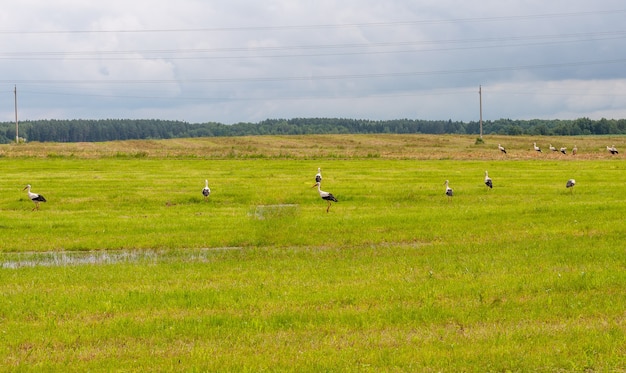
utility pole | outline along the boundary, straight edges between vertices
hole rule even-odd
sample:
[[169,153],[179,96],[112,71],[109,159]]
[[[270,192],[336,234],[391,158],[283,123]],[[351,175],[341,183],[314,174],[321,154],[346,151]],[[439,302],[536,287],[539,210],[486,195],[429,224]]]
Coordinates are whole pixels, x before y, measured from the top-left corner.
[[14,95],[15,113],[15,117],[16,131],[16,135],[15,140],[17,145],[19,142],[19,130],[18,121],[17,102],[17,95],[16,84],[14,87]]
[[483,86],[479,85],[479,94],[480,112],[480,120],[479,124],[480,128],[480,139],[482,139],[483,135],[483,128],[482,109],[482,87]]

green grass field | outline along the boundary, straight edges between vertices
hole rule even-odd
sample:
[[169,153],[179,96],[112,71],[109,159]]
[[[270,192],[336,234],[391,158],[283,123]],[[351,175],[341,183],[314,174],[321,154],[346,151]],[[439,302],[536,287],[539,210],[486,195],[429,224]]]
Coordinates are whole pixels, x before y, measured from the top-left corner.
[[[626,371],[626,261],[623,189],[626,182],[624,157],[607,155],[604,145],[624,145],[624,138],[583,137],[562,138],[489,137],[479,146],[472,137],[452,136],[339,136],[264,137],[79,144],[29,144],[0,146],[0,237],[0,357],[4,371],[500,371]],[[322,167],[322,188],[340,199],[326,214],[326,204],[312,187],[317,167]],[[23,189],[27,183],[49,200],[36,212]],[[579,147],[577,156],[547,153],[547,142]],[[443,182],[448,179],[455,195],[449,200],[444,194]],[[493,179],[494,189],[488,191],[483,182],[485,169]],[[200,192],[207,178],[212,194],[206,202]],[[534,140],[545,146],[543,155],[531,151]],[[578,182],[572,191],[564,186],[570,177]],[[498,142],[508,147],[506,157],[497,151]]]

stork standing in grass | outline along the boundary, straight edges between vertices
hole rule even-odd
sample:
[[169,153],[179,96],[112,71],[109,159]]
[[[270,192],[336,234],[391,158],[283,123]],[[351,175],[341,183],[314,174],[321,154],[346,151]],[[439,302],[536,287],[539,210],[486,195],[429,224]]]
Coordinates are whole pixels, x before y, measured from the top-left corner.
[[445,193],[448,197],[448,200],[450,200],[453,195],[453,191],[449,186],[449,182],[447,179],[444,184],[445,186]]
[[26,186],[23,190],[27,190],[28,195],[30,199],[35,205],[35,206],[32,210],[32,211],[37,210],[39,210],[39,203],[42,202],[47,202],[44,196],[36,193],[31,192],[31,184],[27,185]]
[[205,186],[202,190],[202,193],[205,198],[206,201],[210,194],[210,189],[208,185],[208,180],[205,180]]
[[572,154],[575,155],[576,155],[578,150],[576,144],[572,149]]
[[550,150],[554,152],[558,151],[557,150],[556,147],[552,146],[552,144],[550,144],[549,147]]
[[488,171],[485,171],[485,177],[484,182],[486,186],[490,189],[492,189],[493,185],[492,183],[492,179],[488,176]]
[[575,179],[569,179],[566,183],[566,188],[571,188],[573,194],[573,187],[574,187],[576,183]]
[[536,145],[536,141],[533,145],[534,150],[537,152],[541,152],[541,149]]
[[327,201],[328,202],[327,211],[328,212],[331,205],[331,201],[334,202],[338,202],[338,201],[331,193],[327,192],[321,190],[321,182],[317,182],[313,187],[317,186],[318,192],[320,196],[322,199]]
[[613,154],[617,154],[619,153],[617,149],[616,150],[615,145],[610,146],[612,147],[607,146],[607,150],[612,154],[615,155]]
[[498,149],[504,154],[506,154],[507,153],[505,148],[500,145],[502,144],[498,144]]
[[566,147],[562,147],[561,146],[560,151],[562,154],[566,154]]
[[315,176],[315,182],[317,183],[321,183],[322,179],[321,170],[322,169],[318,168],[318,172]]

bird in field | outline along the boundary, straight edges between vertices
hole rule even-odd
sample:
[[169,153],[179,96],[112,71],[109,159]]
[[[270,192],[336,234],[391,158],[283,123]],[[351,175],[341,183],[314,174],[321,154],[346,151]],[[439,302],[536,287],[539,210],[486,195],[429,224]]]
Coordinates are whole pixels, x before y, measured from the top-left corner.
[[571,189],[573,193],[573,188],[576,184],[576,183],[575,179],[569,179],[566,183],[566,188],[571,188]]
[[613,154],[617,154],[619,153],[617,149],[616,150],[615,145],[610,146],[612,147],[607,146],[607,150],[612,154],[615,155]]
[[557,150],[556,147],[552,146],[552,144],[550,144],[549,147],[550,150],[554,152],[558,151]]
[[500,145],[502,144],[498,144],[498,149],[504,154],[506,154],[507,153],[505,148]]
[[484,182],[486,186],[490,189],[494,188],[493,187],[492,180],[488,175],[488,171],[485,171],[485,177]]
[[202,194],[205,198],[205,201],[209,196],[211,191],[208,185],[208,180],[205,180],[205,186],[202,190]]
[[536,145],[536,141],[533,146],[534,150],[537,152],[541,152],[541,149]]
[[331,205],[331,201],[334,202],[338,202],[338,201],[331,193],[327,192],[321,190],[321,182],[317,182],[313,187],[317,186],[318,192],[321,198],[326,201],[328,202],[327,210],[326,210],[328,213]]
[[31,192],[31,184],[27,185],[26,186],[23,190],[27,190],[28,195],[30,199],[35,205],[35,207],[30,211],[39,210],[39,203],[42,202],[47,202],[47,201],[44,196],[36,193]]
[[448,201],[453,195],[453,191],[449,186],[449,182],[447,179],[444,184],[445,186],[445,193],[448,197]]
[[576,155],[578,150],[576,144],[572,149],[572,154],[575,155]]
[[562,147],[561,146],[560,151],[562,154],[566,154],[566,147]]
[[322,169],[318,168],[318,172],[315,176],[315,182],[317,183],[321,183],[322,179],[321,170]]

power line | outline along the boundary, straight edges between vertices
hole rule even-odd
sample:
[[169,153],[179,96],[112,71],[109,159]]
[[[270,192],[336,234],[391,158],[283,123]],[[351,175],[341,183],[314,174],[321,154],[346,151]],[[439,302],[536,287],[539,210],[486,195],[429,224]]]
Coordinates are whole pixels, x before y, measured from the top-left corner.
[[[254,97],[202,96],[161,96],[138,94],[114,94],[80,93],[22,90],[22,94],[54,96],[104,98],[114,99],[161,100],[169,102],[175,101],[228,102],[263,101],[334,100],[365,99],[389,99],[407,97],[423,97],[461,95],[469,95],[473,93],[472,88],[456,88],[454,89],[441,89],[391,93],[387,92],[378,92],[374,93],[360,92],[356,94],[344,94],[340,96],[318,95],[301,95],[300,93],[291,95]],[[594,92],[554,91],[519,91],[500,90],[489,93],[489,96],[508,96],[513,95],[583,97],[626,97],[626,94],[607,93],[598,91]]]
[[287,31],[313,29],[324,29],[382,27],[410,26],[432,24],[462,23],[493,22],[513,21],[539,19],[581,17],[609,15],[615,15],[626,13],[626,9],[620,9],[616,10],[609,10],[578,12],[569,12],[528,15],[482,17],[428,20],[398,21],[382,22],[360,23],[330,24],[292,25],[266,26],[217,27],[211,28],[188,28],[166,29],[128,29],[106,30],[0,30],[0,34],[36,35],[43,34],[51,35],[58,34],[96,34],[119,33],[170,33],[201,32],[236,32],[259,31]]
[[514,66],[501,66],[458,69],[423,71],[378,73],[352,74],[297,76],[252,77],[210,78],[168,79],[122,79],[98,80],[78,79],[74,80],[40,79],[0,80],[0,83],[21,84],[112,84],[163,84],[182,83],[193,84],[216,83],[241,83],[293,81],[309,81],[355,79],[399,78],[420,76],[462,74],[525,70],[532,70],[596,65],[619,64],[625,63],[626,59],[614,59],[612,60],[580,61],[556,63]]
[[333,99],[331,100],[344,99],[375,98],[387,98],[410,97],[422,96],[445,95],[464,94],[463,90],[459,89],[453,90],[449,89],[444,91],[413,92],[391,93],[370,93],[346,94],[342,96],[296,95],[275,96],[269,97],[265,96],[261,97],[217,97],[175,96],[136,95],[98,94],[73,93],[61,92],[46,92],[25,90],[21,92],[33,95],[64,96],[73,97],[75,96],[101,98],[124,99],[143,99],[174,101],[255,101],[276,100],[282,101],[285,100],[320,100]]
[[[307,57],[357,55],[387,54],[478,49],[528,46],[549,45],[578,42],[593,42],[597,41],[621,39],[626,37],[626,31],[613,31],[607,32],[573,34],[539,35],[522,37],[518,36],[491,38],[457,39],[441,40],[368,43],[313,45],[297,45],[277,47],[227,48],[193,49],[131,50],[77,51],[19,52],[0,52],[0,59],[11,60],[137,60],[145,59],[150,55],[155,55],[151,58],[159,56],[170,60],[193,59],[240,59],[263,58]],[[186,54],[210,54],[220,52],[241,52],[252,53],[272,51],[317,50],[344,50],[343,52],[329,53],[287,54],[261,55],[257,54],[225,56],[208,56],[204,55],[184,56]],[[380,50],[344,51],[350,49],[393,48],[397,47],[431,45],[459,45],[463,46],[426,49],[396,50]],[[506,43],[512,41],[524,41],[526,40],[539,40],[534,43],[496,44],[491,43]],[[476,45],[472,43],[486,43],[489,45]],[[183,56],[162,56],[180,54]],[[121,57],[106,57],[108,56],[123,56]]]

